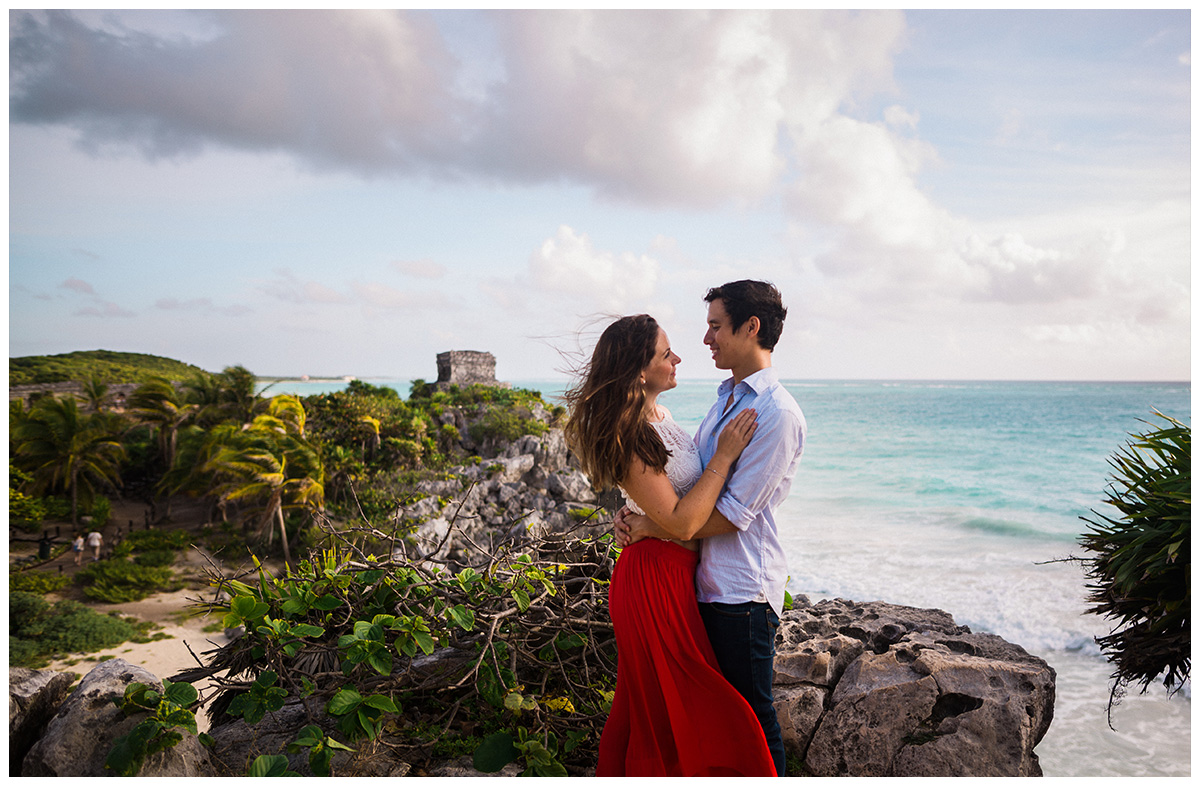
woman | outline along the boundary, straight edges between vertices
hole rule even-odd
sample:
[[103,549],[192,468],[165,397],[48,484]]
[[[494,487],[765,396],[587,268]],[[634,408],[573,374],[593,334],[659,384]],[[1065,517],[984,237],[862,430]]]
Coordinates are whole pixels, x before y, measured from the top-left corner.
[[[698,543],[648,538],[625,547],[617,562],[610,587],[609,606],[616,633],[618,652],[617,686],[610,715],[600,741],[597,776],[775,776],[775,770],[762,730],[749,704],[721,675],[697,607],[694,583]],[[631,507],[661,523],[681,522],[698,527],[710,516],[732,465],[753,436],[755,413],[749,410],[735,418],[719,436],[717,452],[707,466],[703,467],[691,438],[657,402],[658,395],[676,386],[675,367],[681,360],[671,350],[667,336],[648,314],[620,318],[603,332],[579,384],[565,395],[572,409],[565,430],[572,449],[596,488],[620,487]]]

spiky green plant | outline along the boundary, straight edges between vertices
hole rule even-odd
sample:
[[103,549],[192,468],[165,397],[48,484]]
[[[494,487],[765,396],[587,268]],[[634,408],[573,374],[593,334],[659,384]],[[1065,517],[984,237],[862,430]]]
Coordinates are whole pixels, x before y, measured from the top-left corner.
[[1113,632],[1096,640],[1115,667],[1109,708],[1120,699],[1129,683],[1139,683],[1143,693],[1151,682],[1161,676],[1168,691],[1177,691],[1190,675],[1190,427],[1155,411],[1155,415],[1168,423],[1164,426],[1142,421],[1154,429],[1138,434],[1108,460],[1114,471],[1105,501],[1121,514],[1117,519],[1092,511],[1096,518],[1082,518],[1092,527],[1080,537],[1080,544],[1095,556],[1085,559],[1090,602],[1095,606],[1087,611],[1115,620]]

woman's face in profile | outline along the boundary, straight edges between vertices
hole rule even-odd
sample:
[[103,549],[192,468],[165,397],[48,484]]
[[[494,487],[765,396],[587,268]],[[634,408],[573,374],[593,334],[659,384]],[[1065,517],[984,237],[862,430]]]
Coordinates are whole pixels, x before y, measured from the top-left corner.
[[645,386],[648,394],[657,394],[675,387],[677,385],[675,369],[681,360],[671,349],[669,340],[665,332],[660,327],[653,357],[643,370],[642,376],[645,380]]

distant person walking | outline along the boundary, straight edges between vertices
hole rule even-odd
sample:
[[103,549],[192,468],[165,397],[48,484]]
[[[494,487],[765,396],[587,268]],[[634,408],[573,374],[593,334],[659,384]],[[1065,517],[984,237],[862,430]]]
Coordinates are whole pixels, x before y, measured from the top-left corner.
[[82,561],[82,555],[85,543],[83,533],[77,533],[72,544],[72,549],[74,556],[74,561],[75,565],[81,565]]
[[93,549],[93,555],[94,561],[99,561],[101,548],[103,543],[103,535],[98,531],[91,531],[87,537],[87,545]]

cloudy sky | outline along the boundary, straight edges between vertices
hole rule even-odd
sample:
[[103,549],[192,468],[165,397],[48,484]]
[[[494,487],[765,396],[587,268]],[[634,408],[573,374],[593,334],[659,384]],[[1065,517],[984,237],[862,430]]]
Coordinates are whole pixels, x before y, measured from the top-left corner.
[[589,343],[606,314],[652,313],[665,325],[688,378],[717,378],[702,342],[707,287],[738,278],[768,279],[780,287],[790,312],[774,362],[785,378],[1190,380],[1190,12],[618,12],[10,11],[9,345],[11,357],[101,348],[169,356],[213,370],[240,363],[260,374],[436,377],[435,354],[446,349],[492,350],[502,380],[556,378],[564,352]]

